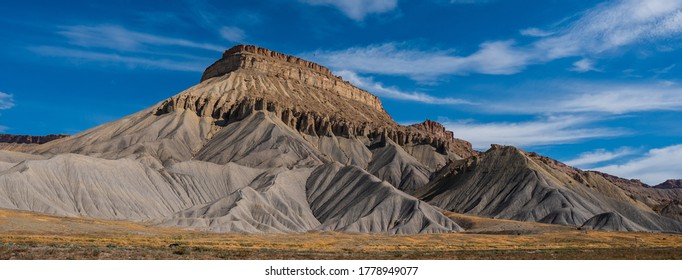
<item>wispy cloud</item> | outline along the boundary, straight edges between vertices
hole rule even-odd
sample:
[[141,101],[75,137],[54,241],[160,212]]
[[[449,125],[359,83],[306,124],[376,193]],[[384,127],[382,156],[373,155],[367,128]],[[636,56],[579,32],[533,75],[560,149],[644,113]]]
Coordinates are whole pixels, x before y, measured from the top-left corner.
[[471,142],[474,147],[478,149],[485,149],[491,144],[499,144],[512,145],[522,147],[527,147],[573,143],[590,139],[621,136],[628,133],[624,130],[612,128],[585,128],[586,125],[594,121],[594,119],[582,116],[560,116],[558,117],[550,117],[524,122],[505,122],[479,123],[467,121],[455,122],[444,122],[444,125],[450,130],[454,131],[458,138],[461,138]]
[[[0,92],[0,110],[4,110],[9,109],[15,106],[14,100],[13,99],[13,95],[2,92]],[[8,128],[8,127],[1,125],[0,126],[0,133],[4,133]]]
[[672,38],[682,33],[682,1],[676,0],[649,0],[645,1],[635,0],[621,0],[601,4],[587,11],[575,21],[566,26],[560,28],[555,35],[539,40],[532,45],[532,49],[540,54],[546,60],[589,54],[601,53],[640,42]]
[[225,39],[232,42],[240,42],[244,40],[246,36],[246,33],[241,28],[232,26],[223,26],[220,30],[220,35]]
[[300,2],[312,5],[323,6],[330,6],[339,10],[348,17],[356,21],[363,21],[368,14],[380,14],[394,10],[397,6],[397,0],[345,0],[341,1],[335,0],[300,0]]
[[521,35],[532,37],[546,37],[554,34],[554,32],[544,30],[537,28],[528,28],[519,31]]
[[569,70],[576,72],[580,72],[582,73],[592,71],[600,71],[599,69],[595,68],[594,63],[594,61],[590,59],[584,58],[573,63],[573,67]]
[[672,64],[668,66],[663,68],[653,69],[652,68],[651,72],[654,72],[657,76],[665,74],[668,74],[674,67],[675,69],[676,64]]
[[92,26],[76,25],[74,26],[64,26],[57,33],[67,38],[72,44],[84,47],[93,47],[132,51],[151,46],[172,46],[202,49],[216,51],[222,51],[226,47],[205,43],[198,43],[183,39],[159,36],[151,34],[133,31],[117,25],[98,25]]
[[665,147],[649,150],[646,154],[638,158],[632,160],[624,164],[616,165],[610,165],[594,168],[596,170],[626,178],[639,179],[648,184],[653,185],[660,183],[668,179],[677,179],[682,178],[682,145],[673,145]]
[[221,10],[206,0],[184,0],[187,11],[184,15],[186,15],[197,25],[208,31],[217,31],[220,33],[221,30],[216,28],[230,23],[230,25],[245,26],[250,26],[262,23],[262,17],[259,13],[252,11],[240,9]]
[[663,110],[682,110],[682,89],[678,87],[672,87],[668,88],[659,86],[641,87],[615,86],[617,87],[599,88],[584,91],[585,93],[574,96],[572,98],[564,100],[557,104],[553,110],[564,112],[601,112],[619,114],[634,112],[656,111]]
[[211,64],[211,59],[207,57],[188,55],[190,51],[210,52],[223,51],[225,47],[213,44],[196,42],[184,39],[157,35],[136,31],[117,25],[97,25],[91,26],[77,25],[75,26],[62,26],[55,32],[65,38],[67,44],[46,46],[29,46],[28,50],[42,56],[68,58],[70,62],[104,62],[110,65],[122,65],[132,68],[148,68],[181,71],[202,72],[205,66]]
[[410,47],[403,43],[388,43],[336,51],[327,51],[319,50],[312,53],[301,54],[302,56],[337,69],[347,69],[354,72],[365,73],[407,76],[416,80],[431,80],[445,74],[454,74],[465,75],[473,72],[491,74],[510,74],[518,72],[527,64],[528,54],[512,49],[513,41],[499,41],[482,44],[479,51],[468,56],[458,56],[450,50],[421,50]]
[[610,151],[603,149],[599,149],[592,151],[581,153],[577,158],[570,160],[566,161],[565,164],[578,167],[580,168],[584,168],[593,164],[605,162],[610,161],[634,154],[638,151],[630,147],[622,147],[615,150]]
[[413,101],[422,103],[433,104],[442,104],[446,105],[459,104],[473,104],[473,103],[465,100],[453,98],[441,98],[418,92],[406,92],[394,87],[388,87],[379,82],[375,82],[371,77],[363,77],[351,71],[343,70],[341,71],[336,71],[336,73],[356,86],[369,91],[381,97],[392,99]]
[[[678,35],[682,34],[682,1],[658,0],[641,1],[637,0],[623,0],[601,4],[585,12],[575,20],[566,22],[547,30],[536,28],[530,28],[519,31],[524,35],[539,38],[525,45],[519,45],[513,40],[492,41],[481,43],[477,51],[469,54],[458,54],[450,50],[428,49],[419,49],[404,43],[391,42],[341,50],[318,50],[309,57],[338,69],[346,69],[360,73],[406,76],[416,80],[428,80],[444,75],[467,75],[473,73],[504,75],[519,73],[529,65],[546,63],[558,59],[570,57],[595,55],[604,53],[642,42],[654,42],[662,40],[677,40]],[[575,69],[580,70],[590,69],[593,61],[585,60],[578,63]],[[347,3],[341,0],[337,3]]]
[[29,49],[35,53],[45,56],[60,57],[75,59],[79,61],[94,62],[103,62],[126,66],[132,68],[149,68],[170,70],[179,71],[200,72],[204,70],[208,62],[190,61],[180,61],[176,59],[152,59],[139,57],[125,56],[116,54],[88,51],[75,49],[46,46],[29,47]]
[[[495,112],[518,114],[561,114],[588,113],[619,114],[654,111],[682,111],[682,86],[672,83],[654,81],[640,82],[599,82],[569,81],[557,81],[516,90],[522,94],[523,98],[503,100],[496,102],[490,102],[485,109]],[[544,98],[531,98],[541,92]]]
[[15,106],[13,98],[13,95],[2,92],[0,92],[0,110],[4,110],[9,109]]
[[201,49],[215,51],[224,51],[225,47],[213,44],[205,43],[199,43],[183,39],[159,36],[130,30],[118,25],[104,25],[88,26],[78,25],[76,26],[64,26],[57,33],[67,38],[71,44],[84,47],[93,47],[129,51],[135,51],[146,48],[164,46],[171,46]]

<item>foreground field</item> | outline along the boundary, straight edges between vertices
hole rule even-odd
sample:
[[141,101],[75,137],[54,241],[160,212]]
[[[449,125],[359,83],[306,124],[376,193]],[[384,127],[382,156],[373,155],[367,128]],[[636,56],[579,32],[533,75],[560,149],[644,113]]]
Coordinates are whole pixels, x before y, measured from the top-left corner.
[[52,216],[26,212],[0,210],[0,259],[682,259],[682,235],[657,233],[623,233],[592,231],[582,231],[569,227],[478,218],[448,213],[450,217],[467,228],[466,233],[436,234],[400,236],[334,233],[314,233],[279,235],[253,235],[208,233],[147,226],[136,223]]

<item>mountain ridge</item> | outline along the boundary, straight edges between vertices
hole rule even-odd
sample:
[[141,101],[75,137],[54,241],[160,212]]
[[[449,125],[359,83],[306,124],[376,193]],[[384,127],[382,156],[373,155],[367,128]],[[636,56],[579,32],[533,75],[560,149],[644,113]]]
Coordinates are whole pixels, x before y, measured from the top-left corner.
[[[425,182],[428,174],[451,160],[468,156],[473,151],[466,142],[413,127],[399,125],[384,111],[377,97],[351,85],[314,64],[255,47],[236,46],[214,65],[232,67],[148,108],[120,119],[66,138],[31,147],[31,155],[0,151],[0,198],[0,207],[72,216],[82,216],[106,219],[134,219],[167,226],[178,226],[212,231],[288,233],[316,230],[408,234],[462,231],[461,227],[446,217],[440,210],[405,193]],[[373,168],[382,161],[373,159],[387,152],[400,164],[383,169]],[[404,183],[396,187],[385,180],[398,177]],[[330,201],[341,195],[348,201],[336,203]],[[282,73],[296,73],[293,78]]]
[[0,134],[0,143],[15,144],[44,144],[48,142],[67,137],[70,135],[62,134],[51,134],[42,136],[28,135],[4,134]]
[[463,231],[463,227],[444,215],[449,211],[471,215],[568,225],[605,230],[682,232],[682,209],[680,188],[639,188],[633,183],[574,168],[549,158],[508,146],[494,145],[483,154],[473,150],[470,143],[457,138],[441,124],[430,120],[409,126],[400,125],[384,110],[378,97],[352,85],[318,64],[255,46],[239,45],[226,51],[220,59],[206,69],[200,83],[143,110],[74,135],[38,145],[24,145],[19,152],[0,150],[0,207],[71,216],[138,220],[166,226],[177,226],[218,232],[273,233],[332,231],[408,234]]

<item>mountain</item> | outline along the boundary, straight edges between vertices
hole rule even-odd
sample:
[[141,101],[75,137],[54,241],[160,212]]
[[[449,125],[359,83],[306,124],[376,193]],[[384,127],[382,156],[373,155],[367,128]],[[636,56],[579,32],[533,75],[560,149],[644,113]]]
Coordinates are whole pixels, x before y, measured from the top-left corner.
[[20,152],[25,151],[29,151],[36,146],[52,141],[62,138],[68,137],[68,135],[60,134],[52,134],[43,136],[23,135],[0,134],[0,150],[7,150]]
[[345,81],[318,64],[255,46],[238,45],[226,51],[220,59],[206,69],[200,83],[137,113],[74,135],[39,144],[14,144],[0,147],[0,208],[33,211],[59,215],[135,221],[164,226],[176,226],[218,232],[279,233],[330,231],[406,234],[452,232],[465,230],[456,221],[468,220],[452,213],[557,224],[604,230],[682,232],[680,187],[651,187],[601,173],[578,170],[551,159],[512,147],[495,145],[484,153],[474,151],[469,143],[459,139],[439,123],[430,120],[410,126],[399,125],[386,113],[378,97]]
[[671,180],[667,180],[664,182],[655,186],[654,187],[654,188],[665,189],[682,189],[682,179],[669,179]]
[[[416,193],[418,197],[436,206],[450,211],[472,215],[516,220],[580,226],[586,228],[621,231],[653,231],[682,232],[682,224],[673,217],[667,217],[656,211],[655,206],[636,196],[622,184],[613,183],[613,179],[596,172],[585,172],[534,153],[528,153],[514,147],[494,145],[486,153],[463,160],[454,161],[437,173],[434,179]],[[655,193],[660,190],[642,187],[639,191]],[[679,198],[679,193],[671,195]]]
[[460,231],[460,227],[442,214],[440,210],[405,193],[427,183],[431,173],[448,162],[475,154],[468,142],[422,128],[399,125],[386,113],[377,97],[335,76],[327,69],[311,62],[258,47],[240,45],[227,50],[221,59],[206,69],[200,83],[145,110],[75,135],[32,147],[27,154],[0,150],[0,207],[71,216],[145,221],[159,224],[229,232],[304,232],[312,230],[329,230],[359,232],[414,233]]

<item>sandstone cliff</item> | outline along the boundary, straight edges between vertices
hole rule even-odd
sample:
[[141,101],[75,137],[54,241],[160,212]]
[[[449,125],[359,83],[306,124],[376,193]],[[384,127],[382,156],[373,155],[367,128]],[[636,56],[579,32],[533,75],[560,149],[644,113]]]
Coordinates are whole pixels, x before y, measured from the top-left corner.
[[421,123],[410,125],[413,127],[418,129],[432,134],[445,139],[450,139],[454,140],[454,134],[452,131],[448,131],[443,125],[437,122],[428,119]]
[[354,86],[340,77],[333,75],[330,70],[315,63],[255,46],[239,45],[226,51],[222,58],[206,69],[201,81],[210,84],[223,84],[219,91],[230,91],[230,98],[225,98],[223,94],[206,94],[206,90],[186,92],[162,103],[158,110],[159,114],[181,109],[191,110],[204,117],[209,116],[224,122],[240,119],[254,111],[263,110],[272,112],[279,116],[285,124],[309,135],[318,136],[366,137],[370,139],[389,139],[400,145],[431,145],[443,154],[450,152],[463,158],[475,153],[468,142],[456,139],[439,124],[431,121],[426,122],[426,126],[405,127],[397,124],[384,110],[378,97]]

